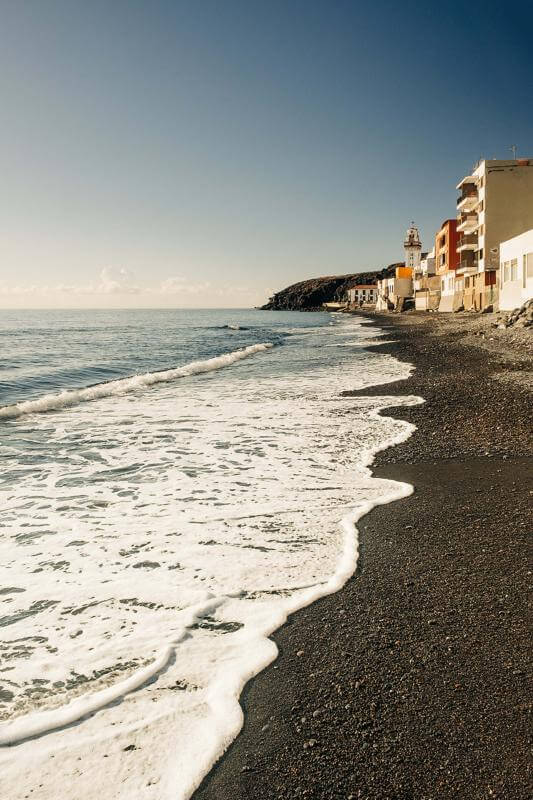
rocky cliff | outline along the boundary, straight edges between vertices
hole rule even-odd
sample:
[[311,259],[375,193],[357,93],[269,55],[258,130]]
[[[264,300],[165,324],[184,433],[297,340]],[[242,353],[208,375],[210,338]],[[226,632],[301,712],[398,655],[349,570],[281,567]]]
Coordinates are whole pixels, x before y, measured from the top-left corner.
[[342,300],[348,288],[357,284],[374,284],[390,267],[385,269],[353,274],[321,277],[302,281],[288,287],[273,295],[260,310],[298,310],[303,311],[322,310],[322,304],[326,302],[337,302]]

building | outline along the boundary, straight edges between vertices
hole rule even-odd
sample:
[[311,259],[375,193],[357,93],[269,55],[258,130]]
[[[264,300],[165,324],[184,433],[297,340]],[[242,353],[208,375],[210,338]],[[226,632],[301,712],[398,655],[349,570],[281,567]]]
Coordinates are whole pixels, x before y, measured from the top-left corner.
[[360,306],[361,305],[374,305],[377,300],[377,285],[373,284],[363,284],[361,285],[356,285],[348,289],[348,302],[352,305]]
[[464,282],[463,302],[465,310],[482,310],[490,306],[497,307],[500,281],[498,274],[500,265],[500,243],[513,238],[533,227],[533,159],[516,159],[512,160],[481,160],[471,173],[463,178],[456,187],[462,192],[457,200],[457,230],[460,235],[457,247],[460,260],[456,275],[462,275]]
[[435,275],[436,270],[435,259],[435,247],[428,253],[422,253],[419,269],[414,271],[414,279],[422,277],[429,277]]
[[521,234],[500,243],[499,297],[499,310],[512,310],[520,306],[525,302],[533,297],[533,228]]
[[435,275],[436,266],[435,261],[435,249],[433,248],[431,252],[426,254],[422,254],[419,269],[415,271],[413,277],[414,281],[415,309],[424,311],[431,310],[437,310],[440,302],[440,278]]
[[406,300],[413,297],[414,293],[413,274],[420,269],[422,247],[418,231],[413,222],[407,232],[404,241],[405,261],[401,264],[393,264],[386,268],[382,279],[377,282],[378,295],[375,309],[379,311],[388,310],[402,311]]
[[378,296],[376,304],[376,310],[403,310],[407,298],[412,298],[414,293],[413,278],[414,269],[420,270],[421,254],[421,244],[418,231],[413,222],[407,231],[404,243],[405,263],[388,267],[382,280],[378,281]]
[[419,271],[420,268],[422,247],[418,230],[412,221],[410,229],[408,228],[404,242],[405,262],[405,269],[411,270],[410,274],[411,278],[415,272]]
[[435,238],[435,273],[440,283],[440,299],[438,307],[439,312],[450,312],[458,309],[462,304],[462,294],[458,305],[455,301],[455,285],[456,271],[459,265],[457,219],[447,219],[442,224]]
[[391,264],[384,268],[382,272],[382,277],[377,282],[377,291],[376,310],[381,311],[392,310],[393,308],[392,302],[389,301],[389,281],[395,274],[396,268],[399,266],[403,266],[403,264]]

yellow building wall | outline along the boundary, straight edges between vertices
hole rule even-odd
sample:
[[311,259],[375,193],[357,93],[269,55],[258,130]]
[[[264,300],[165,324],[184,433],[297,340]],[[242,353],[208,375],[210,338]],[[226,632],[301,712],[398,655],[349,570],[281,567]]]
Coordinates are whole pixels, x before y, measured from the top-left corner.
[[412,278],[412,274],[413,272],[412,268],[404,266],[405,267],[397,267],[396,270],[396,278],[400,279],[401,278],[405,278],[409,279]]

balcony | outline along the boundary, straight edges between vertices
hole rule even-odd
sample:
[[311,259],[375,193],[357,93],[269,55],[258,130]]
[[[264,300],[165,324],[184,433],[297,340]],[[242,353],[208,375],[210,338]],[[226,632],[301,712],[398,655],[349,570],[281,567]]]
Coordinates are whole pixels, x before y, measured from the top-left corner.
[[463,186],[468,185],[475,185],[477,180],[476,176],[472,175],[467,175],[457,184],[456,189],[461,189]]
[[477,205],[479,201],[477,190],[464,192],[457,200],[457,209],[463,211],[471,211]]
[[462,233],[469,234],[473,233],[477,228],[479,223],[478,220],[478,216],[475,214],[471,214],[462,217],[457,227],[457,231]]
[[457,268],[457,274],[470,275],[478,273],[478,260],[473,251],[467,251],[469,250],[463,252],[461,256],[461,260]]
[[462,235],[458,241],[457,252],[461,253],[464,251],[474,251],[478,249],[478,239],[477,234]]

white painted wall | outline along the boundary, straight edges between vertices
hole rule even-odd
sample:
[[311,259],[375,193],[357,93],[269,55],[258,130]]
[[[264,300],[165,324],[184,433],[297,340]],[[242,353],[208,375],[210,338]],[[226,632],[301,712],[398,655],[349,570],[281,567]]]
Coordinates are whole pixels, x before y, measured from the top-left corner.
[[526,301],[533,297],[533,229],[531,229],[500,244],[500,293],[499,306],[500,310],[511,310],[520,306]]
[[426,258],[421,260],[420,264],[419,273],[424,276],[428,276],[434,275],[436,271],[435,266],[435,261],[434,250],[433,254],[429,254]]
[[439,307],[439,312],[449,312],[453,311],[453,305],[455,289],[455,271],[451,270],[448,270],[440,276],[441,280],[441,297]]
[[354,288],[348,290],[349,302],[354,303],[358,302],[362,300],[367,303],[372,303],[376,301],[377,295],[377,287],[373,288],[362,289]]

